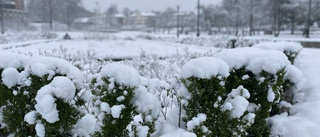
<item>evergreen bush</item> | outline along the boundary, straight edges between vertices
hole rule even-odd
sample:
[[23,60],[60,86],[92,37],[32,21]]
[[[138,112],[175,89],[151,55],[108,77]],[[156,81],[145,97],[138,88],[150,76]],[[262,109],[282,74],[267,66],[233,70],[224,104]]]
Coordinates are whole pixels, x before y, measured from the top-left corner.
[[[78,76],[71,75],[68,70],[73,70],[73,74],[80,72],[70,66],[63,61],[53,59],[51,63],[58,65],[52,70],[48,67],[36,60],[30,60],[20,66],[15,66],[15,68],[4,65],[1,66],[4,67],[0,69],[0,105],[3,109],[1,114],[3,118],[1,130],[2,135],[27,136],[71,136],[70,131],[81,116],[80,112],[75,104],[82,99],[76,95],[81,88],[81,79],[77,81]],[[36,106],[41,102],[47,104],[47,100],[39,100],[39,95],[45,93],[52,96],[53,101],[51,105],[57,110],[57,120],[49,123],[46,118],[50,117],[50,115],[42,115],[40,111],[48,111],[47,106],[46,106],[40,110]],[[67,85],[59,83],[62,78],[68,81]],[[56,84],[51,85],[55,78],[60,78]],[[16,58],[12,61],[18,62],[24,59]],[[37,128],[39,124],[43,125],[41,131]],[[69,95],[68,99],[61,95]],[[66,75],[73,78],[71,79],[67,78]],[[44,88],[49,86],[53,86],[50,88]],[[70,85],[72,88],[68,88]],[[42,89],[42,93],[40,93]]]
[[[94,105],[97,110],[95,114],[98,118],[98,122],[100,125],[101,129],[95,132],[94,136],[102,137],[107,136],[119,137],[122,136],[141,136],[141,135],[150,137],[155,130],[155,125],[156,117],[152,117],[154,112],[152,111],[144,112],[142,106],[147,106],[150,104],[141,104],[137,103],[137,100],[141,100],[142,98],[141,92],[148,92],[145,88],[139,86],[140,84],[140,76],[138,72],[133,68],[119,64],[115,63],[106,65],[100,72],[101,76],[99,76],[92,81],[93,87],[94,87],[93,91],[94,97],[93,96]],[[140,116],[142,120],[138,123],[134,121],[134,117]],[[148,130],[142,130],[147,133],[139,133],[143,128]],[[126,74],[124,78],[122,75]]]

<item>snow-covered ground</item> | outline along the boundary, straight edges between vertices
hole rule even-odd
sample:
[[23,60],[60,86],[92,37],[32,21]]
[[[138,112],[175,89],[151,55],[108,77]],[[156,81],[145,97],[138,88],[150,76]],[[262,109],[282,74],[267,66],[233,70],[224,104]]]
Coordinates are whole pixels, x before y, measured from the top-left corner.
[[[158,66],[176,68],[172,71],[179,71],[177,68],[181,67],[189,59],[200,56],[211,55],[223,50],[214,46],[209,43],[200,46],[191,42],[186,44],[177,42],[173,36],[169,35],[163,35],[147,34],[135,32],[114,34],[100,36],[107,39],[105,40],[99,40],[92,38],[94,34],[78,33],[69,33],[74,40],[61,40],[61,37],[63,37],[64,33],[58,34],[58,38],[48,40],[44,39],[32,40],[16,42],[10,42],[6,44],[0,44],[0,50],[34,56],[50,56],[62,58],[68,60],[73,60],[73,58],[92,58],[92,61],[114,59],[129,59],[129,61],[124,61],[124,62],[140,69],[135,63],[134,61],[142,61],[150,63],[153,58],[140,59],[144,56],[155,56],[159,58],[176,58],[165,63],[163,60],[157,60]],[[288,137],[313,137],[320,136],[320,109],[320,49],[303,48],[294,65],[300,69],[304,76],[305,80],[300,91],[295,96],[297,103],[291,106],[290,117],[285,114],[277,115],[270,119],[274,124],[272,130],[272,132]],[[279,38],[276,40],[304,41],[307,39],[292,37],[294,38]],[[145,36],[150,35],[155,38],[170,38],[165,40],[158,40],[142,38],[137,38],[137,36]],[[171,129],[165,129],[172,133],[167,135],[178,135],[184,133]],[[272,39],[268,37],[262,37],[257,36],[248,39]],[[73,65],[87,65],[85,61],[81,63],[76,63]],[[152,77],[147,71],[143,77]],[[190,38],[190,36],[183,36],[179,39]],[[320,41],[319,39],[315,38],[310,41]],[[227,40],[227,36],[220,36],[223,38]],[[188,58],[183,58],[184,56],[188,56]],[[182,60],[181,64],[177,63]],[[226,42],[222,40],[219,42]]]

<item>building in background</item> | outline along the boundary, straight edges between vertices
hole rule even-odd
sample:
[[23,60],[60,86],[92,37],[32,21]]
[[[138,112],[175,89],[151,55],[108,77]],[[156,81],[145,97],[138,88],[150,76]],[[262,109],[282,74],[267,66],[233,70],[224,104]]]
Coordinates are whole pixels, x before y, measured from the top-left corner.
[[18,30],[22,29],[22,27],[26,25],[27,21],[27,14],[25,10],[24,0],[3,0],[0,2],[0,6],[2,6],[3,17],[5,28],[6,30],[11,29]]

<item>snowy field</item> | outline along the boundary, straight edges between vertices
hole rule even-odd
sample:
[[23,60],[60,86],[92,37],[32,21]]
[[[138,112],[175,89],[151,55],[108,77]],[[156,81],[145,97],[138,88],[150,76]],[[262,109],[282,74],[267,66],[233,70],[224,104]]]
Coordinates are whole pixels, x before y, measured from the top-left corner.
[[[64,33],[58,33],[56,38],[50,39],[46,39],[42,37],[36,37],[19,41],[17,40],[7,41],[0,45],[0,52],[17,53],[33,57],[43,56],[60,58],[68,61],[82,71],[87,83],[91,80],[93,74],[103,70],[104,66],[113,62],[119,62],[132,67],[138,70],[141,76],[147,79],[155,79],[151,84],[159,83],[152,86],[162,86],[166,85],[164,81],[169,81],[177,77],[183,65],[190,60],[195,58],[213,56],[219,52],[227,50],[228,41],[234,37],[224,36],[206,36],[198,39],[192,36],[182,36],[177,40],[174,35],[156,34],[149,34],[134,32],[130,32],[115,34],[98,34],[76,33],[69,33],[73,40],[62,40]],[[290,106],[290,115],[286,113],[274,116],[267,120],[273,123],[271,131],[272,134],[280,135],[286,137],[313,137],[320,136],[320,74],[320,49],[304,48],[300,53],[294,64],[303,74],[303,83],[301,83],[301,89],[295,95],[296,103]],[[175,116],[167,118],[166,127],[153,136],[163,135],[167,137],[172,136],[185,136],[183,135],[193,136],[193,134],[185,131],[185,129],[178,128],[174,123],[178,123]],[[260,40],[265,41],[274,41],[269,37],[261,37],[257,36],[255,37],[247,38],[239,45],[240,47],[248,43],[253,44]],[[306,39],[292,37],[294,38],[279,38],[276,40],[305,41]],[[175,114],[176,108],[165,113],[171,113]],[[312,41],[320,41],[318,38],[313,38]]]

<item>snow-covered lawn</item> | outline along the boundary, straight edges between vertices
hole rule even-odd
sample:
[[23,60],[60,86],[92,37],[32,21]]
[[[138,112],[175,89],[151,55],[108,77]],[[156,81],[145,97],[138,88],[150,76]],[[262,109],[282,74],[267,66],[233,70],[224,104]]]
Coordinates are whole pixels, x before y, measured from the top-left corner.
[[[190,59],[203,56],[211,56],[225,49],[218,48],[211,43],[205,44],[200,46],[191,42],[186,44],[180,43],[170,36],[164,35],[155,35],[147,34],[157,38],[170,37],[170,40],[149,39],[136,38],[137,35],[146,35],[139,33],[124,33],[112,35],[106,40],[82,39],[88,34],[74,33],[69,34],[75,38],[72,40],[60,40],[64,33],[58,34],[59,38],[48,40],[33,40],[21,42],[12,42],[0,45],[0,50],[28,55],[33,57],[40,56],[48,56],[61,58],[73,61],[78,59],[89,60],[89,61],[71,62],[78,67],[84,69],[82,73],[87,74],[91,71],[97,72],[111,59],[121,59],[124,64],[130,65],[135,68],[141,73],[143,77],[152,78],[161,78],[166,81],[171,74],[180,72],[179,68]],[[300,69],[304,76],[304,81],[301,85],[301,90],[295,94],[296,103],[290,106],[290,116],[286,114],[277,115],[268,120],[273,122],[272,133],[289,137],[311,137],[320,136],[320,49],[303,48],[296,60],[294,65]],[[181,136],[189,134],[183,130],[179,129],[169,123],[162,133],[167,133],[167,136]],[[177,122],[176,117],[169,117],[167,120]],[[153,81],[153,83],[159,83],[159,85],[165,85],[163,81]],[[220,44],[229,38],[223,36],[224,40],[220,40]],[[92,62],[104,60],[107,62],[97,63]],[[290,40],[302,41],[291,37]],[[89,80],[90,75],[84,76]],[[175,79],[175,74],[170,77]],[[184,38],[188,38],[188,36],[181,36]],[[278,40],[289,40],[284,38]],[[257,37],[252,39],[262,39]],[[318,41],[317,38],[312,41]],[[168,113],[177,113],[168,111]],[[166,74],[158,75],[165,72]],[[89,67],[87,65],[95,65]]]

